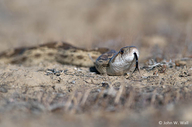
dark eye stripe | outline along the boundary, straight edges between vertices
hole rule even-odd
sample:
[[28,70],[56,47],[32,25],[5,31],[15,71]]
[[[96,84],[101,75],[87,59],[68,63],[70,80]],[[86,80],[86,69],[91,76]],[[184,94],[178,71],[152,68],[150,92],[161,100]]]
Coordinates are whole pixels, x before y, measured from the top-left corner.
[[124,52],[124,50],[121,50],[120,53],[123,54]]

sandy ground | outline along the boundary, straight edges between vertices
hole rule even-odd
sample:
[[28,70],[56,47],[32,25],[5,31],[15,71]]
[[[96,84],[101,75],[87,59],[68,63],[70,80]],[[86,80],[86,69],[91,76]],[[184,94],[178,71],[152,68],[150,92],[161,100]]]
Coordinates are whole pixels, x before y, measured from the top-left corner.
[[106,76],[98,74],[88,68],[68,65],[62,65],[56,62],[48,63],[41,63],[37,66],[26,67],[22,65],[0,64],[0,126],[24,126],[46,127],[57,126],[93,126],[97,127],[106,126],[168,126],[192,126],[192,64],[192,39],[191,35],[192,31],[192,7],[190,0],[183,1],[177,0],[158,0],[153,2],[149,0],[139,1],[109,1],[98,0],[90,2],[89,0],[77,1],[37,1],[39,0],[28,1],[24,0],[12,1],[1,0],[0,9],[0,52],[17,47],[35,45],[52,41],[66,41],[76,46],[85,48],[106,47],[117,49],[126,45],[136,45],[140,51],[140,71],[128,76]]
[[183,122],[188,126],[191,126],[192,118],[191,110],[192,84],[192,59],[183,59],[175,62],[166,62],[150,65],[145,65],[140,62],[140,73],[136,71],[133,75],[125,76],[105,76],[98,74],[95,72],[91,72],[89,68],[71,66],[69,65],[61,65],[57,63],[53,64],[49,63],[38,65],[40,66],[25,67],[21,65],[6,65],[2,64],[0,69],[1,82],[0,89],[1,99],[0,103],[1,121],[1,125],[8,126],[91,126],[160,126],[159,121],[164,122],[161,124],[170,126],[171,124],[165,122],[174,122],[172,121]]

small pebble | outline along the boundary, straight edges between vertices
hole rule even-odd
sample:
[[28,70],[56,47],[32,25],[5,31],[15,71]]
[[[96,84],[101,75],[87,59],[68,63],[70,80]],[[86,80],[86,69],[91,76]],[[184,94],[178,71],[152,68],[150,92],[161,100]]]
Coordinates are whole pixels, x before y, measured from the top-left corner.
[[6,88],[2,87],[0,87],[0,92],[5,93],[9,92],[8,91]]
[[74,80],[70,83],[75,84],[77,82]]

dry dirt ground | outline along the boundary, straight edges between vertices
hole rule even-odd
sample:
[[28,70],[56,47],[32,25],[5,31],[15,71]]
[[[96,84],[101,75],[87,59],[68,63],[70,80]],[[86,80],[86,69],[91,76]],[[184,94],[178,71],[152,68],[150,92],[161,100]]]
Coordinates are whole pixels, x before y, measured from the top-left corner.
[[78,47],[84,48],[107,47],[117,49],[126,45],[134,45],[138,47],[140,52],[139,64],[140,66],[140,71],[128,76],[106,76],[98,74],[89,68],[64,65],[54,62],[50,63],[45,61],[36,66],[31,66],[27,67],[22,65],[0,64],[0,126],[10,127],[15,126],[24,127],[29,126],[33,127],[70,126],[77,126],[81,127],[92,126],[98,127],[113,126],[121,126],[125,127],[130,126],[167,126],[183,126],[188,127],[192,126],[192,46],[192,7],[191,0],[158,0],[154,1],[146,0],[141,1],[139,0],[117,1],[99,0],[92,1],[88,0],[79,1],[73,0],[42,1],[34,0],[20,0],[14,1],[0,0],[0,51],[23,46],[32,46],[52,41],[66,41]]
[[82,126],[158,126],[160,121],[167,122],[178,121],[185,121],[188,127],[191,125],[192,119],[191,96],[192,98],[192,60],[188,59],[184,59],[176,62],[165,62],[149,65],[141,65],[140,73],[136,71],[133,75],[127,76],[104,76],[91,71],[87,68],[56,64],[43,64],[33,67],[27,67],[15,65],[1,65],[0,72],[1,79],[0,92],[0,110],[1,114],[0,119],[1,125],[10,126]]

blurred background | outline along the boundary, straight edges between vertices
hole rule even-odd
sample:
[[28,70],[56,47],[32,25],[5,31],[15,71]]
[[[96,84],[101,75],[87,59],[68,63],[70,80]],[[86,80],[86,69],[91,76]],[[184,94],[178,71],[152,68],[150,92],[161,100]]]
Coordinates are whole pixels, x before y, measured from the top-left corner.
[[178,58],[192,56],[192,4],[191,0],[128,0],[52,0],[0,0],[0,51],[3,51],[12,48],[23,46],[32,46],[53,41],[64,41],[79,47],[87,48],[102,47],[107,47],[119,50],[122,46],[133,45],[138,46],[141,54],[140,57],[142,59],[159,55],[168,59],[173,58]]

